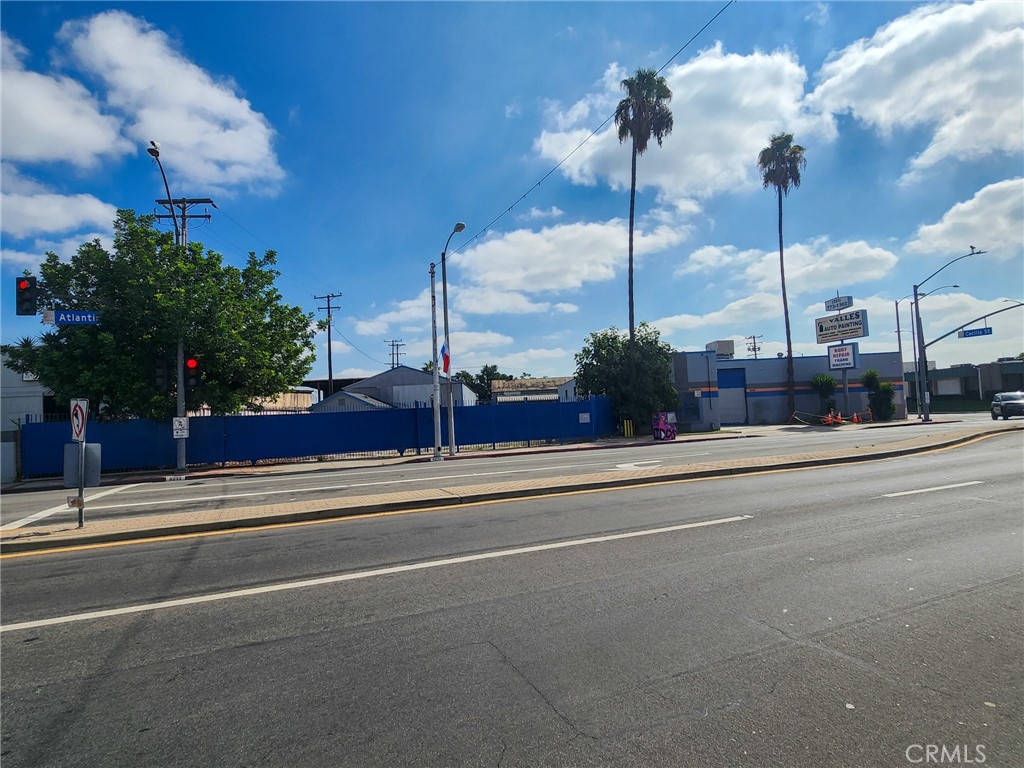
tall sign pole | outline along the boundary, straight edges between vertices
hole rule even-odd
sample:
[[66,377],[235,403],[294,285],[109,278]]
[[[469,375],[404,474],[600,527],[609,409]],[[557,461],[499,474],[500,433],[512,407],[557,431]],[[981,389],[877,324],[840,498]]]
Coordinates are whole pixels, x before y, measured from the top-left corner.
[[72,436],[72,440],[78,443],[78,496],[68,501],[78,508],[78,528],[84,528],[84,497],[86,446],[85,442],[89,403],[88,399],[73,399],[70,405],[70,412]]

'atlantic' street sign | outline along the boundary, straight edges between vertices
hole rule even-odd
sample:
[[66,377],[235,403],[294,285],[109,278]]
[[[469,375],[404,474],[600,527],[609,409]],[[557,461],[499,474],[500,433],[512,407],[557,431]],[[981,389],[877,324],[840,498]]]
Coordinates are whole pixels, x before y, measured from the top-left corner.
[[59,325],[64,324],[98,324],[100,317],[100,313],[96,311],[86,310],[54,310],[54,323]]

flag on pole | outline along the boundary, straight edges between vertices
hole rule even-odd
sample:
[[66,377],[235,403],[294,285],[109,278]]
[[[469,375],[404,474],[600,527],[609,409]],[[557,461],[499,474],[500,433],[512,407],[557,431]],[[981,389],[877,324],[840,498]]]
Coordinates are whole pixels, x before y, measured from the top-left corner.
[[442,345],[440,353],[441,361],[441,369],[446,375],[449,371],[450,363],[450,358],[447,344],[447,340],[445,340]]

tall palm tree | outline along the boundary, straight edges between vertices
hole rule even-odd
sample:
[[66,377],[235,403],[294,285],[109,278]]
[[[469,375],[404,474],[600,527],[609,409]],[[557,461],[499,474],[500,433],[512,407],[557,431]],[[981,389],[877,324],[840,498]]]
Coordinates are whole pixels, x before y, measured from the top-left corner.
[[769,146],[761,150],[758,157],[758,165],[763,183],[763,188],[774,187],[777,193],[778,207],[778,228],[781,286],[784,315],[787,353],[787,409],[792,414],[795,410],[795,388],[791,330],[784,265],[783,224],[783,195],[788,196],[790,188],[799,188],[801,180],[801,171],[806,167],[805,148],[793,143],[794,136],[788,132],[771,136]]
[[634,305],[634,262],[633,251],[637,165],[637,158],[647,150],[650,138],[654,137],[660,147],[664,137],[672,132],[673,116],[667,105],[673,95],[664,77],[659,76],[655,70],[639,68],[633,77],[622,80],[621,86],[627,94],[617,105],[614,117],[620,143],[632,138],[631,185],[629,219],[628,270],[629,339],[632,347],[635,336]]

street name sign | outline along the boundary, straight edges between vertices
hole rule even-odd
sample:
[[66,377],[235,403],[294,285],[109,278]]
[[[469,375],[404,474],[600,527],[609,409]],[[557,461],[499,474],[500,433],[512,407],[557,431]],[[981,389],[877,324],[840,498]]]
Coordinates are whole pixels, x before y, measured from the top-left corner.
[[825,311],[828,312],[839,311],[851,307],[853,303],[853,299],[852,296],[838,296],[825,301]]
[[853,310],[855,311],[815,319],[816,337],[818,344],[823,344],[868,336],[868,315],[867,310]]
[[100,312],[89,310],[53,310],[53,323],[58,325],[69,324],[73,325],[92,324],[98,324],[100,317]]
[[984,327],[984,328],[961,330],[958,334],[958,338],[969,338],[990,335],[992,335],[992,327]]

